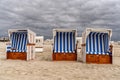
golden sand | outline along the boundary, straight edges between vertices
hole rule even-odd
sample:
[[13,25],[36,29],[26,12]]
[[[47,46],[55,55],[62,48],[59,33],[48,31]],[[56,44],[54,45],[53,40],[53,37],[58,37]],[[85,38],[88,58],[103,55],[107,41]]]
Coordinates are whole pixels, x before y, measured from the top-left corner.
[[36,53],[36,59],[31,61],[13,60],[6,60],[5,49],[5,43],[0,43],[3,46],[0,46],[0,51],[1,49],[0,56],[0,80],[120,80],[120,65],[108,64],[86,64],[81,62],[69,61],[52,61],[51,54],[51,46],[49,45],[45,45],[44,48],[44,52],[42,53]]

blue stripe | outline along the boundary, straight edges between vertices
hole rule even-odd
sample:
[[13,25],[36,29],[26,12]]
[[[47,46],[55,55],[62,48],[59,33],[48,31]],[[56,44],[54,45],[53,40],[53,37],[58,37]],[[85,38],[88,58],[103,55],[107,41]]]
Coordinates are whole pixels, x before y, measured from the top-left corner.
[[24,38],[23,42],[24,40],[23,49],[23,53],[25,51],[26,47],[26,34],[24,34]]
[[22,48],[22,52],[24,52],[24,48],[25,40],[25,34],[22,35],[24,35],[23,38]]
[[65,52],[67,52],[67,32],[65,32]]
[[58,53],[58,31],[56,34],[56,50]]
[[20,43],[21,45],[19,47],[20,52],[22,52],[22,48],[23,40],[23,34],[21,34],[21,36],[20,40],[21,38]]
[[65,31],[63,34],[63,40],[64,38],[63,43],[64,46],[63,51],[66,52],[66,50],[65,47],[66,49],[65,44],[66,46],[65,40],[66,36],[65,35]]
[[68,52],[71,53],[71,48],[70,50],[71,45],[70,40],[70,32],[68,32]]
[[10,38],[12,43],[10,44],[12,44],[11,47],[12,48],[16,49],[11,51],[14,52],[26,52],[27,48],[26,46],[27,44],[27,32],[13,32],[10,37],[12,38]]
[[64,52],[64,35],[63,37],[64,32],[62,32],[62,52]]
[[58,52],[60,52],[60,32],[58,32]]
[[105,49],[106,53],[108,53],[109,47],[109,43],[108,34],[104,35],[106,36],[105,39],[105,43],[106,47],[105,45],[106,49],[106,51]]
[[97,33],[98,32],[95,32],[94,39],[95,44],[94,47],[94,54],[97,54],[97,35],[96,37]]
[[11,33],[10,37],[11,45],[11,49],[13,45],[13,39],[14,37]]
[[89,54],[90,48],[91,47],[89,43],[91,43],[90,39],[91,41],[90,36],[91,33],[87,36],[86,41],[86,53]]
[[74,33],[72,31],[72,51],[74,54],[74,43],[73,39],[74,37]]
[[68,43],[69,47],[68,48],[68,52],[71,53],[70,48],[71,45],[70,40],[70,31],[68,34]]
[[98,36],[99,33],[97,33],[96,36],[96,51],[98,55],[99,53],[99,45],[98,42],[99,44],[98,39],[99,39]]
[[89,54],[89,36],[88,34],[86,41],[86,53]]
[[73,38],[73,43],[74,41],[73,48],[75,52],[76,49],[76,38],[75,33],[74,31]]
[[16,41],[15,45],[14,49],[15,48],[14,52],[17,52],[16,48],[17,50],[17,46],[18,38],[17,33],[15,33],[15,41]]
[[102,34],[100,34],[100,54],[102,54]]
[[69,50],[69,42],[68,39],[69,41],[68,37],[69,39],[68,35],[69,36],[67,32],[67,53]]
[[18,37],[18,43],[17,48],[18,52],[20,52],[20,48],[19,50],[20,47],[20,43],[21,45],[20,41],[21,37],[20,38],[21,34],[19,32]]
[[95,43],[96,45],[95,38],[95,34],[97,33],[93,32],[92,39],[93,37],[93,45],[92,54],[95,54]]
[[[17,38],[16,33],[14,33],[13,37],[14,35],[13,44],[14,45],[13,48],[15,49],[16,47],[16,36]],[[17,51],[15,50],[14,50],[12,51],[15,52]]]
[[20,48],[22,53],[24,51],[22,51],[24,40],[23,42],[24,38],[24,34],[22,34],[21,39],[22,39],[21,42],[21,47]]
[[108,41],[107,37],[107,33],[105,38],[106,40],[106,54],[108,51],[108,45],[107,47],[108,43],[107,41]]
[[[64,52],[67,53],[69,52],[70,53],[75,51],[75,33],[71,32],[56,32],[56,37],[54,38],[57,38],[53,40],[55,40],[54,43],[54,47],[55,47],[54,50],[54,51],[62,53]],[[56,45],[57,46],[55,46],[55,45]]]
[[91,55],[92,47],[92,38],[91,40],[92,36],[91,38],[92,31],[89,36],[90,38],[89,37],[90,41],[89,39],[90,45],[90,53]]
[[71,42],[70,48],[71,53],[72,51],[72,45],[73,47],[72,40],[72,31],[70,34],[70,44]]
[[107,43],[106,45],[107,42],[106,37],[107,37],[105,33],[104,36],[104,42],[105,46],[104,44],[105,54],[107,53],[107,45],[106,47]]
[[62,52],[62,32],[60,32],[60,52]]
[[86,53],[89,54],[107,54],[108,53],[109,45],[109,38],[108,33],[104,33],[94,32],[90,32],[88,36],[87,35],[86,44]]
[[72,43],[71,47],[71,51],[74,52],[73,49],[73,32],[71,32],[71,43]]
[[104,47],[104,41],[105,43],[104,38],[104,32],[102,35],[102,54],[105,54]]
[[25,35],[24,41],[23,52],[26,52],[27,48],[26,50],[27,40],[27,34],[23,34]]
[[94,37],[95,33],[94,31],[93,33],[93,37],[92,35],[93,41],[93,46],[92,53],[95,54],[95,35]]

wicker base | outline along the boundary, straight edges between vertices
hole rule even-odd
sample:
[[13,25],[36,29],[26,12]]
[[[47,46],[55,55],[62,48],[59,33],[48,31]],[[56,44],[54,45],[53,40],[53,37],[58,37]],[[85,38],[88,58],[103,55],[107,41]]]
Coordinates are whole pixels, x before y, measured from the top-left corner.
[[53,53],[53,60],[56,61],[76,61],[77,59],[77,54],[75,53]]
[[27,55],[26,54],[25,52],[8,52],[6,56],[7,56],[7,59],[20,60],[26,60]]
[[105,64],[112,64],[112,56],[106,55],[99,55],[91,54],[87,54],[86,57],[86,63],[92,63]]

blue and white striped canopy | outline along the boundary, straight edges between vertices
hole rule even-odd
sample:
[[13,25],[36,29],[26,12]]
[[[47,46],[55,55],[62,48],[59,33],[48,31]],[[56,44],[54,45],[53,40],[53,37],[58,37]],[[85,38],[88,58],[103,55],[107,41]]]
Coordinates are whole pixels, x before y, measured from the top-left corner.
[[27,46],[27,32],[14,32],[10,35],[11,47],[12,50],[9,51],[13,52],[26,52],[27,48],[26,44]]
[[75,32],[56,32],[56,36],[54,36],[54,49],[53,49],[55,53],[74,53],[76,48],[76,47],[75,43],[76,45],[75,37]]
[[108,33],[92,32],[89,32],[91,33],[87,36],[86,45],[86,50],[87,54],[104,54],[102,55],[106,54],[109,54],[108,50],[109,52],[109,38]]

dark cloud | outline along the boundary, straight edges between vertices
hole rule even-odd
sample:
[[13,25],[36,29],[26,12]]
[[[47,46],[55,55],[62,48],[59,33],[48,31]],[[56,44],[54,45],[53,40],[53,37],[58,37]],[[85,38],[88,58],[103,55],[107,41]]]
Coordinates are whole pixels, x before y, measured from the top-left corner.
[[120,29],[119,24],[120,26],[120,1],[118,0],[0,0],[0,26],[1,24],[0,31],[0,35],[7,35],[7,30],[10,28],[28,28],[32,30],[38,34],[36,35],[44,35],[46,39],[47,38],[52,38],[52,29],[57,28],[74,28],[78,30],[78,35],[81,36],[81,34],[87,27],[102,28],[109,28],[113,29],[113,35],[112,40],[120,40],[120,34],[119,36]]

